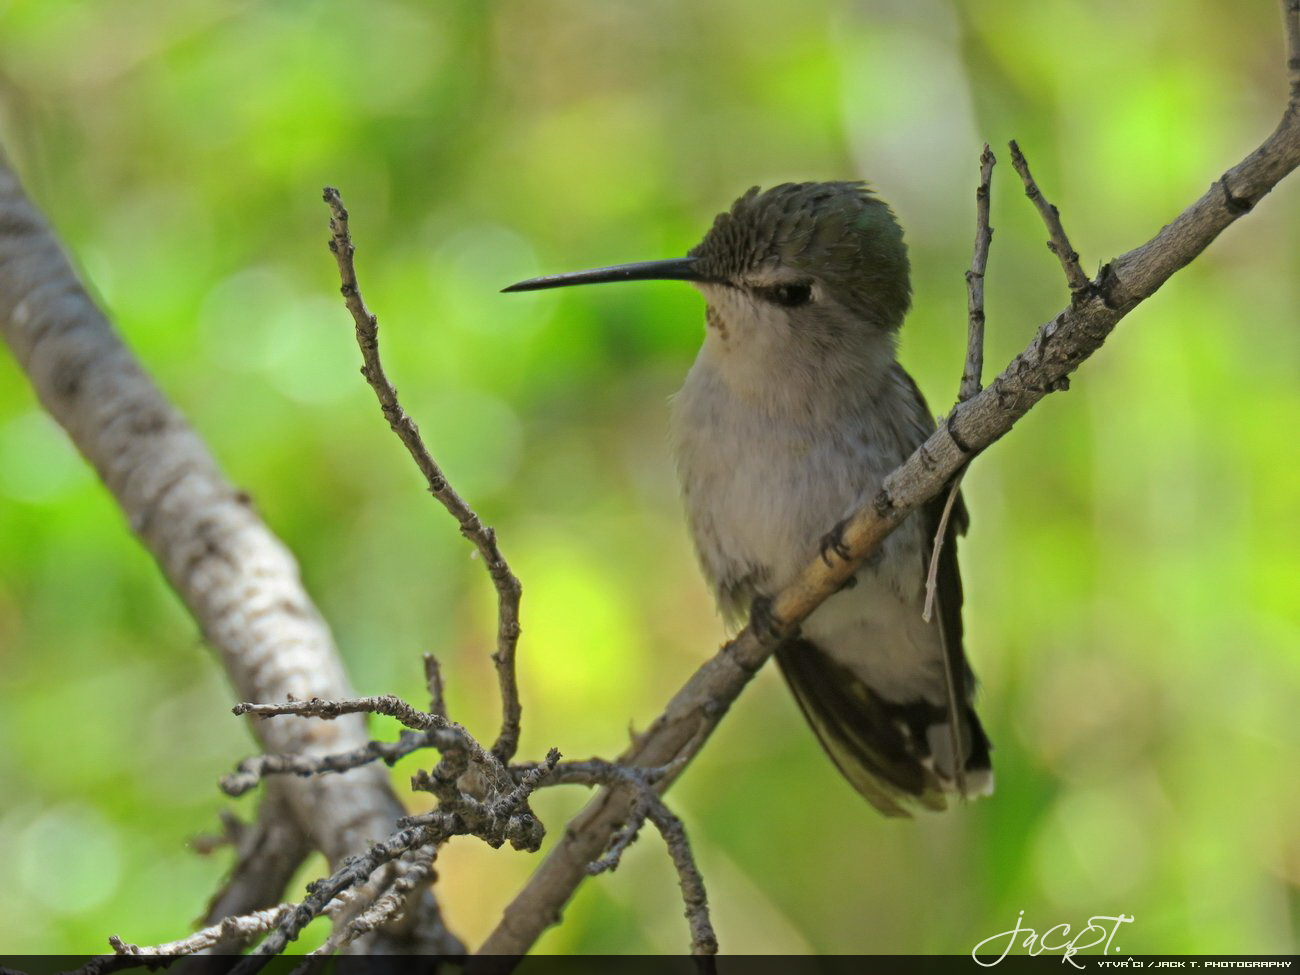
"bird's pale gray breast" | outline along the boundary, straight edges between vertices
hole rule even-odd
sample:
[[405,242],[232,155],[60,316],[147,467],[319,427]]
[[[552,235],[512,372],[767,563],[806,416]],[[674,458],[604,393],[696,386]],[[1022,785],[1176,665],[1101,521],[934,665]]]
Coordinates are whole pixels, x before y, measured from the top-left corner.
[[[773,400],[736,394],[706,360],[694,366],[673,405],[675,450],[688,520],[701,564],[724,612],[734,621],[743,617],[754,595],[773,595],[816,555],[828,530],[879,491],[883,478],[923,440],[934,425],[900,366],[893,367],[877,390],[842,390],[834,402],[817,403],[802,411],[770,407]],[[918,519],[912,518],[889,537],[879,553],[858,573],[856,585],[831,597],[805,624],[803,632],[889,697],[916,694],[935,700],[941,695],[941,642],[935,627],[920,620],[927,548]]]

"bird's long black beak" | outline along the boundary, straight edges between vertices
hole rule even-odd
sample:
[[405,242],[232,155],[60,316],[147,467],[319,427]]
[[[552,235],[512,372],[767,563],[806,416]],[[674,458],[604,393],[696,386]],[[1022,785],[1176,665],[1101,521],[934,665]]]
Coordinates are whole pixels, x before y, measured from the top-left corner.
[[699,273],[696,258],[686,257],[624,264],[595,269],[541,276],[516,283],[504,288],[502,292],[513,292],[537,290],[576,285],[626,281],[661,280],[676,280],[702,282],[712,280]]

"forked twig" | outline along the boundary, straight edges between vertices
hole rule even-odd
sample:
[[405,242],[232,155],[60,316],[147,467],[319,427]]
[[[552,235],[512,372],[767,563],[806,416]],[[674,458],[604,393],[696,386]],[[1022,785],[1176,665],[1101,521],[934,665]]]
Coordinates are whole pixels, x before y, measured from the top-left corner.
[[331,901],[348,890],[368,880],[373,873],[410,851],[439,844],[457,831],[450,815],[437,824],[424,823],[399,830],[380,843],[376,843],[365,853],[351,858],[329,877],[310,884],[307,895],[302,902],[289,910],[258,948],[255,956],[247,958],[232,970],[232,975],[251,975],[260,970],[269,957],[281,953],[313,919],[326,912]]
[[521,710],[515,666],[516,648],[520,632],[519,613],[522,586],[501,554],[493,528],[487,526],[451,486],[421,438],[417,426],[400,405],[395,388],[386,376],[378,352],[378,320],[367,308],[361,295],[354,265],[355,248],[350,237],[347,212],[336,189],[327,186],[322,197],[332,212],[330,248],[336,259],[342,283],[340,290],[355,322],[357,339],[363,359],[362,373],[375,392],[388,423],[405,446],[425,478],[430,491],[457,520],[461,533],[475,545],[493,582],[498,598],[498,623],[496,651],[491,655],[497,671],[502,701],[502,726],[492,750],[502,762],[509,762],[516,753],[520,731]]
[[477,761],[494,765],[499,764],[495,756],[491,755],[461,726],[439,715],[421,711],[394,695],[380,695],[370,697],[333,701],[318,699],[267,704],[240,703],[231,708],[235,715],[248,714],[264,718],[289,715],[332,720],[346,714],[361,713],[380,714],[394,718],[410,729],[436,735],[431,740],[432,747],[465,750]]
[[[984,282],[993,230],[990,224],[991,178],[996,159],[986,142],[980,155],[980,178],[976,193],[976,233],[971,267],[966,273],[968,300],[968,330],[967,353],[957,403],[963,403],[980,392],[982,379],[985,322],[984,297]],[[932,620],[937,589],[938,568],[950,518],[966,469],[964,465],[952,479],[933,541],[925,585],[925,598],[922,616],[926,624]]]
[[[536,851],[543,837],[543,828],[528,808],[528,799],[556,768],[561,755],[553,748],[542,763],[508,767],[463,728],[438,713],[421,711],[393,695],[334,701],[312,700],[259,705],[239,704],[233,711],[265,718],[290,715],[328,720],[355,713],[375,713],[394,717],[409,729],[395,745],[372,741],[368,748],[332,755],[270,755],[247,760],[224,783],[231,792],[233,780],[244,788],[272,773],[319,774],[432,746],[443,754],[434,770],[417,772],[412,786],[431,792],[440,800],[436,810],[398,820],[396,832],[346,863],[327,878],[309,886],[307,898],[282,917],[257,953],[264,955],[280,953],[314,917],[329,911],[335,919],[335,928],[318,953],[330,954],[409,909],[410,899],[431,873],[438,845],[454,835],[474,835],[495,848],[509,842],[516,849]],[[430,692],[436,706],[440,703],[435,664],[427,657]],[[244,971],[251,972],[256,965],[250,962]]]
[[1027,162],[1016,141],[1012,140],[1009,144],[1013,166],[1022,179],[1027,197],[1035,204],[1049,232],[1048,247],[1057,257],[1060,262],[1074,301],[1078,301],[1088,292],[1090,285],[1088,277],[1081,267],[1078,253],[1074,250],[1062,225],[1058,209],[1043,196],[1032,176]]
[[628,785],[635,793],[629,816],[622,828],[613,834],[603,855],[586,866],[586,874],[594,875],[615,869],[623,854],[635,839],[646,820],[654,825],[663,839],[677,873],[691,935],[692,955],[708,957],[718,954],[718,943],[711,921],[703,878],[695,861],[683,823],[670,809],[655,789],[655,782],[662,778],[661,770],[637,768],[601,760],[593,760],[586,762],[571,762],[557,769],[551,784],[579,783],[592,786]]
[[319,956],[330,955],[378,927],[400,916],[416,888],[427,882],[433,872],[438,847],[430,845],[405,853],[396,863],[396,877],[386,890],[358,915],[345,924],[336,925],[325,942],[310,954]]
[[997,160],[986,142],[980,155],[980,178],[976,193],[976,209],[977,227],[971,267],[966,274],[968,297],[968,333],[967,354],[958,398],[958,402],[965,402],[981,390],[984,346],[985,313],[984,306],[984,284],[993,230],[990,224],[991,190],[991,175]]

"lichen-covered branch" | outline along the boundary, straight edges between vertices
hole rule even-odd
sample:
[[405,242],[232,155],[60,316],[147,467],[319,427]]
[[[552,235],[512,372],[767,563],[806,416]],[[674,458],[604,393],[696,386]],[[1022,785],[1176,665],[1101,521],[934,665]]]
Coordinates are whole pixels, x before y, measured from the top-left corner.
[[[655,790],[658,783],[677,771],[676,767],[635,768],[599,759],[561,763],[559,752],[553,748],[542,762],[506,765],[468,733],[439,714],[422,712],[396,697],[383,696],[342,701],[317,700],[270,705],[238,705],[234,711],[268,718],[284,716],[330,719],[361,712],[393,715],[411,729],[403,735],[442,752],[442,758],[432,770],[420,770],[412,778],[412,788],[435,795],[439,805],[434,811],[398,821],[399,831],[371,848],[366,857],[310,887],[310,897],[283,917],[274,934],[259,950],[259,955],[281,952],[314,917],[324,912],[341,913],[337,902],[316,896],[318,890],[330,890],[358,915],[336,927],[315,955],[334,952],[402,911],[403,899],[430,875],[438,846],[452,835],[472,835],[495,847],[508,842],[517,849],[536,851],[544,832],[526,804],[534,791],[543,786],[628,784],[636,790],[632,820],[612,838],[604,856],[589,866],[589,874],[613,869],[646,820],[653,823],[663,837],[678,876],[691,932],[692,953],[706,957],[717,953],[717,940],[710,920],[704,882],[692,854],[684,826]],[[306,775],[336,771],[342,764],[384,753],[385,745],[372,741],[371,748],[341,755],[312,757],[264,756],[240,764],[240,781],[250,786],[261,776],[289,772]],[[388,877],[376,882],[366,870],[389,869]],[[410,829],[427,826],[433,832],[411,839]]]
[[611,837],[604,855],[588,864],[586,873],[592,876],[616,869],[625,851],[636,839],[645,821],[651,822],[662,836],[677,873],[691,935],[692,955],[711,956],[718,952],[718,943],[711,921],[703,878],[694,859],[684,825],[655,790],[655,784],[663,778],[666,770],[639,768],[596,759],[583,762],[573,762],[555,766],[546,785],[581,784],[592,786],[622,786],[632,789],[634,794],[628,819]]
[[[553,748],[544,761],[514,770],[462,729],[437,713],[422,712],[396,697],[383,696],[342,701],[318,700],[271,705],[240,705],[234,710],[267,718],[290,716],[333,720],[348,714],[377,713],[392,716],[424,736],[427,744],[444,754],[432,772],[417,772],[412,786],[433,793],[439,801],[436,810],[399,820],[396,831],[338,868],[330,876],[309,885],[307,897],[282,915],[256,953],[258,957],[242,962],[235,971],[250,975],[263,965],[267,957],[281,953],[311,921],[325,912],[345,916],[317,953],[330,954],[401,914],[411,895],[420,891],[431,874],[438,847],[453,835],[472,835],[495,847],[508,843],[517,850],[536,851],[543,837],[543,828],[527,806],[530,795],[549,778],[561,759]],[[337,763],[325,757],[314,772],[333,771]],[[263,769],[311,774],[312,768],[302,767]]]
[[278,906],[240,916],[226,918],[214,925],[204,928],[184,939],[146,948],[125,942],[117,936],[109,937],[110,945],[117,954],[134,956],[142,958],[179,957],[214,948],[222,944],[244,946],[274,928],[284,920],[292,909],[292,905],[283,904]]
[[[400,820],[398,831],[309,888],[309,896],[286,916],[258,950],[259,957],[280,953],[310,921],[339,900],[361,914],[336,927],[319,952],[330,953],[399,912],[402,899],[430,875],[438,846],[452,835],[473,835],[495,847],[507,842],[518,849],[536,851],[544,832],[528,808],[528,797],[542,785],[576,781],[613,781],[616,775],[640,785],[642,818],[654,822],[666,840],[683,892],[696,953],[716,954],[716,940],[709,922],[703,883],[689,850],[683,825],[652,789],[662,770],[629,770],[597,761],[569,765],[558,778],[560,754],[553,748],[543,762],[510,765],[519,716],[511,643],[506,667],[499,666],[505,716],[501,735],[493,749],[484,749],[466,729],[447,719],[441,671],[434,657],[425,655],[425,676],[432,710],[424,712],[394,696],[333,700],[319,699],[236,705],[233,712],[268,719],[287,716],[332,720],[364,712],[392,716],[408,728],[397,743],[370,742],[351,751],[322,755],[263,755],[245,760],[221,785],[235,795],[274,775],[312,776],[355,768],[379,760],[392,761],[423,748],[437,749],[442,756],[432,769],[419,770],[412,778],[412,788],[432,794],[439,803],[434,811]],[[362,303],[354,269],[346,213],[336,191],[325,192],[333,215],[331,248],[338,258],[345,298],[354,318],[365,364],[363,371],[380,399],[386,417],[426,477],[430,488],[455,513],[463,531],[481,545],[495,546],[494,536],[476,534],[477,518],[446,483],[413,422],[404,414],[384,373],[377,346],[376,322]],[[499,592],[502,620],[517,614],[517,586]],[[242,969],[251,972],[261,963],[249,960]]]
[[[239,975],[251,975],[262,967],[268,957],[281,953],[312,920],[324,913],[335,898],[370,879],[380,868],[392,863],[409,851],[434,846],[456,832],[449,816],[447,821],[421,823],[398,830],[381,843],[373,844],[363,853],[350,858],[329,877],[309,885],[307,897],[299,904],[290,907],[278,921],[267,938],[257,947],[257,957],[246,959],[231,971]],[[367,906],[376,902],[379,897],[367,899]]]
[[427,846],[404,854],[397,862],[396,877],[388,888],[367,907],[345,925],[336,925],[329,937],[320,947],[313,951],[312,955],[330,955],[400,915],[405,910],[413,892],[423,885],[427,885],[433,873],[437,850],[437,846]]

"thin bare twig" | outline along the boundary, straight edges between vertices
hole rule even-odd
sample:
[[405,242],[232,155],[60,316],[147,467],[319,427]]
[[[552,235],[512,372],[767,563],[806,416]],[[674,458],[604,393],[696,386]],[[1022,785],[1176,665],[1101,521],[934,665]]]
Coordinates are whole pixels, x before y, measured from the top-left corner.
[[[984,282],[993,231],[990,223],[991,177],[996,160],[987,142],[980,155],[980,177],[976,192],[976,233],[971,267],[966,274],[968,297],[968,322],[967,351],[958,397],[958,404],[967,401],[981,390],[984,349],[985,311],[984,306]],[[945,693],[948,712],[948,723],[957,792],[964,798],[968,792],[964,759],[965,749],[961,708],[964,697],[964,674],[955,672],[952,657],[945,648],[943,655]],[[959,494],[962,481],[967,468],[964,464],[952,478],[931,545],[931,551],[926,578],[922,619],[928,624],[932,621],[937,592],[938,574],[943,550],[948,541],[948,525]],[[946,641],[947,636],[940,628],[940,637]]]
[[947,494],[933,542],[926,582],[926,596],[922,615],[925,622],[929,623],[932,619],[937,587],[938,567],[942,549],[946,539],[947,529],[954,506],[960,492],[961,483],[968,468],[963,466],[954,476]]
[[155,957],[179,957],[210,949],[218,945],[244,946],[279,925],[293,909],[293,904],[284,904],[238,916],[227,917],[218,923],[202,929],[184,939],[144,948],[134,944],[127,943],[117,936],[111,936],[108,940],[115,953],[122,956]]
[[456,832],[451,815],[446,815],[437,823],[424,823],[399,830],[382,842],[375,844],[365,853],[351,858],[329,877],[309,885],[307,897],[298,905],[291,907],[264,942],[258,947],[256,956],[246,959],[232,970],[232,975],[253,975],[265,964],[269,956],[281,953],[311,921],[325,912],[331,901],[347,890],[365,881],[375,872],[411,850],[440,843]]
[[657,795],[648,803],[647,817],[657,828],[664,840],[677,873],[685,907],[685,914],[691,930],[692,954],[699,956],[717,955],[718,942],[710,920],[707,897],[702,876],[694,860],[685,829],[681,821]]
[[587,865],[586,872],[590,877],[615,870],[619,864],[624,853],[637,838],[648,814],[648,801],[655,796],[654,785],[662,777],[660,769],[646,769],[621,765],[601,759],[563,763],[555,768],[546,785],[580,784],[588,786],[607,786],[626,783],[635,787],[637,791],[630,808],[627,820],[611,837],[608,845],[601,856]]
[[422,732],[404,731],[396,742],[369,741],[364,745],[351,751],[321,755],[279,754],[265,754],[250,757],[241,761],[234,771],[220,779],[219,786],[227,796],[237,797],[250,791],[267,776],[288,774],[303,776],[342,772],[378,761],[391,766],[407,755],[428,747],[436,747],[437,740],[427,731]]
[[495,847],[507,842],[519,849],[536,850],[545,832],[526,806],[531,793],[546,780],[559,762],[560,753],[553,748],[543,762],[511,767],[504,765],[460,726],[439,715],[422,712],[393,695],[341,701],[291,701],[280,704],[238,705],[235,712],[264,717],[288,715],[329,719],[358,712],[392,715],[410,728],[396,746],[371,741],[370,748],[317,758],[296,756],[261,756],[244,761],[237,773],[224,780],[228,790],[245,787],[262,776],[275,773],[318,774],[379,757],[401,756],[424,746],[440,750],[444,756],[431,771],[419,770],[412,779],[412,788],[433,793],[440,801],[436,812],[399,819],[398,830],[430,825],[450,834],[474,835]]
[[[377,321],[362,302],[352,259],[354,251],[348,230],[347,215],[336,190],[326,189],[325,198],[333,214],[331,248],[337,259],[343,283],[342,292],[354,318],[365,365],[362,371],[379,398],[387,419],[425,475],[430,488],[461,522],[463,532],[478,545],[498,587],[499,619],[498,653],[494,654],[503,701],[502,732],[488,757],[470,747],[447,749],[435,769],[416,773],[412,787],[435,794],[442,810],[455,810],[471,821],[484,817],[493,825],[488,830],[498,841],[506,835],[494,832],[497,823],[530,820],[517,815],[531,793],[542,784],[552,784],[560,755],[553,748],[544,762],[529,766],[507,767],[515,751],[519,732],[519,705],[514,673],[514,654],[517,635],[518,584],[496,551],[491,529],[483,529],[469,509],[450,488],[422,442],[415,425],[400,408],[395,391],[385,376],[377,348]],[[655,794],[652,775],[639,773],[634,776],[646,798],[641,805],[663,833],[679,875],[697,954],[715,954],[717,944],[708,920],[702,880],[692,861],[682,825]],[[445,698],[437,661],[426,655],[425,662],[432,714],[424,715],[397,699],[373,698],[358,702],[316,702],[308,706],[296,701],[291,707],[269,706],[249,711],[265,715],[289,713],[328,717],[357,708],[391,714],[413,728],[422,729],[433,718],[445,718]],[[262,774],[283,767],[295,771],[307,768],[302,762],[262,762],[256,767]],[[516,845],[540,842],[540,823],[534,841],[529,831],[508,838]],[[364,758],[360,753],[333,757],[327,769]],[[476,771],[496,779],[482,790],[475,783]],[[404,819],[406,826],[424,823],[425,816]],[[607,763],[603,768],[607,776],[613,768],[626,775],[627,771]],[[481,791],[490,793],[482,802],[470,794]],[[503,792],[503,783],[514,779],[514,788]],[[480,768],[470,767],[471,757]]]
[[635,778],[638,783],[651,787],[672,775],[675,770],[669,766],[657,768],[623,765],[603,759],[594,758],[585,760],[561,762],[552,771],[545,782],[546,786],[574,784],[590,785],[606,785],[613,781],[625,781],[629,776]]
[[971,269],[966,271],[966,368],[962,370],[962,384],[957,396],[957,403],[964,403],[981,390],[980,381],[984,368],[984,273],[988,266],[988,249],[993,240],[993,228],[988,221],[993,188],[993,168],[998,162],[986,141],[979,157],[979,186],[975,188],[975,253],[971,257]]
[[[838,590],[891,531],[922,504],[937,495],[969,460],[1005,434],[1045,396],[1067,387],[1067,377],[1104,342],[1118,322],[1203,251],[1227,227],[1257,204],[1276,184],[1300,164],[1300,88],[1294,88],[1277,129],[1148,242],[1106,264],[1079,299],[1041,327],[1027,347],[985,389],[957,407],[939,429],[885,480],[879,495],[847,520],[841,534],[848,557],[815,558],[766,608],[685,683],[654,722],[618,760],[623,765],[661,767],[694,754],[775,647],[827,597]],[[586,874],[586,867],[607,848],[611,837],[625,821],[637,790],[626,784],[603,789],[570,823],[564,835],[503,914],[497,928],[486,938],[466,971],[475,973],[511,965],[493,963],[492,956],[520,956],[551,925]],[[1295,0],[1282,0],[1287,19],[1289,65],[1300,59],[1300,13]]]
[[[222,884],[209,902],[201,922],[206,926],[216,924],[226,917],[243,915],[272,907],[287,888],[298,868],[312,851],[312,844],[295,819],[286,813],[288,781],[277,781],[269,784],[262,796],[255,821],[248,824],[240,822],[232,812],[222,811],[224,833],[235,849],[235,861]],[[220,941],[210,948],[216,954],[230,954],[242,949],[243,943]]]
[[623,854],[635,839],[645,821],[650,821],[662,836],[677,872],[691,934],[693,955],[710,956],[717,954],[718,943],[711,923],[703,878],[696,864],[683,823],[669,808],[655,789],[656,771],[596,759],[553,767],[554,773],[546,784],[626,785],[636,790],[627,822],[612,836],[604,855],[586,865],[586,874],[593,875],[616,869]]
[[[232,710],[237,714],[248,714],[264,718],[289,715],[330,720],[351,713],[375,713],[394,717],[409,729],[397,743],[370,742],[368,747],[351,752],[321,756],[258,756],[245,760],[233,774],[222,781],[227,789],[242,789],[261,776],[286,773],[312,775],[383,758],[398,758],[424,747],[433,747],[445,756],[432,771],[419,770],[413,778],[413,788],[435,794],[450,806],[476,798],[465,794],[458,780],[475,765],[491,803],[475,805],[493,820],[512,815],[531,793],[548,778],[560,760],[560,752],[552,748],[543,762],[508,767],[482,745],[463,727],[440,715],[419,710],[394,695],[381,696],[335,701],[317,699],[269,704],[237,704]],[[419,817],[405,817],[403,823],[417,822]]]
[[500,551],[493,528],[487,526],[451,486],[421,438],[418,427],[400,405],[395,388],[387,378],[378,354],[378,321],[363,302],[354,266],[355,248],[350,237],[347,212],[336,189],[327,186],[322,196],[332,212],[330,249],[336,258],[342,283],[341,292],[354,321],[364,364],[361,371],[377,395],[387,422],[405,446],[426,480],[429,490],[457,520],[462,535],[476,546],[498,595],[498,625],[496,651],[491,656],[496,667],[502,702],[502,726],[492,751],[503,763],[515,757],[520,733],[521,707],[516,676],[515,657],[520,630],[519,609],[522,588]]
[[1287,63],[1291,105],[1300,111],[1300,0],[1284,0],[1284,25],[1287,39],[1288,59]]
[[1062,225],[1057,208],[1043,196],[1032,176],[1027,162],[1016,141],[1012,140],[1009,144],[1013,166],[1022,179],[1027,196],[1037,208],[1049,233],[1048,247],[1057,257],[1060,262],[1074,301],[1078,302],[1084,298],[1090,286],[1089,279],[1081,267],[1078,253],[1074,250]]
[[[387,755],[403,754],[428,745],[443,751],[443,757],[432,772],[418,772],[412,785],[433,792],[439,798],[439,809],[399,820],[396,832],[345,863],[328,878],[308,886],[308,896],[280,919],[273,932],[258,949],[258,956],[278,954],[316,917],[332,909],[337,923],[319,953],[329,954],[396,918],[431,873],[438,845],[453,835],[474,835],[495,847],[507,843],[520,850],[536,851],[544,837],[542,826],[526,805],[531,793],[550,775],[561,757],[553,748],[544,761],[518,770],[517,776],[462,728],[442,715],[420,711],[393,695],[338,701],[311,700],[260,705],[240,704],[234,712],[265,718],[288,715],[329,719],[356,713],[378,713],[394,717],[410,729],[396,746],[372,742],[370,748],[332,756],[261,756],[244,762],[238,774],[248,781],[275,772],[314,774]],[[482,802],[458,785],[471,772],[480,773],[475,781],[488,793]],[[262,963],[250,959],[236,971],[255,972]],[[435,707],[441,695],[431,685]]]
[[394,760],[428,745],[444,752],[464,751],[469,759],[489,769],[504,771],[504,765],[481,745],[464,727],[440,715],[421,711],[393,694],[376,696],[335,701],[317,699],[269,704],[240,703],[231,710],[236,714],[248,714],[264,718],[288,715],[332,720],[347,714],[372,713],[393,717],[408,728],[421,733],[423,739],[406,737],[391,745],[375,742],[349,753],[316,757],[280,756],[260,756],[245,760],[235,773],[223,780],[223,785],[242,786],[250,776],[283,773],[306,775],[319,771],[336,771],[353,761],[360,765],[390,755]]
[[438,847],[428,846],[406,855],[401,859],[409,859],[410,863],[400,870],[398,878],[383,896],[348,924],[349,933],[345,943],[349,943],[358,937],[399,916],[406,905],[409,893],[430,878],[433,873]]
[[436,657],[430,653],[423,655],[426,685],[430,699],[430,713],[445,719],[448,715],[445,699],[445,688],[440,666]]
[[310,954],[318,956],[330,955],[378,927],[400,917],[416,888],[428,881],[433,872],[438,847],[430,845],[408,852],[397,860],[396,870],[397,876],[385,891],[363,911],[345,925],[336,926],[324,943]]
[[496,819],[512,815],[525,803],[528,798],[552,773],[562,756],[558,749],[552,748],[543,762],[519,775],[518,782],[514,789],[494,800],[488,808],[489,814]]
[[[990,224],[991,179],[996,160],[987,142],[980,155],[980,178],[976,193],[976,234],[971,268],[966,272],[968,299],[968,322],[967,353],[957,403],[964,402],[981,391],[984,348],[985,313],[984,304],[984,282],[993,230]],[[922,617],[927,624],[932,620],[937,588],[938,568],[950,518],[965,471],[964,466],[953,479],[935,534],[927,573]]]
[[408,728],[419,731],[435,730],[450,730],[468,738],[468,732],[443,717],[419,710],[395,695],[380,695],[332,701],[318,698],[302,701],[291,700],[278,703],[238,703],[231,708],[235,715],[247,714],[263,718],[288,715],[333,720],[345,715],[359,713],[372,713],[393,717]]
[[971,267],[966,274],[968,297],[968,333],[967,354],[959,393],[958,402],[965,402],[981,390],[984,343],[985,313],[984,306],[984,282],[993,230],[990,224],[991,186],[992,171],[997,161],[987,142],[980,155],[980,179],[976,193],[977,228]]
[[638,795],[633,801],[627,822],[612,836],[608,847],[602,856],[588,865],[586,871],[589,876],[596,876],[602,873],[614,871],[619,865],[625,852],[639,836],[648,814],[647,803],[644,795]]

